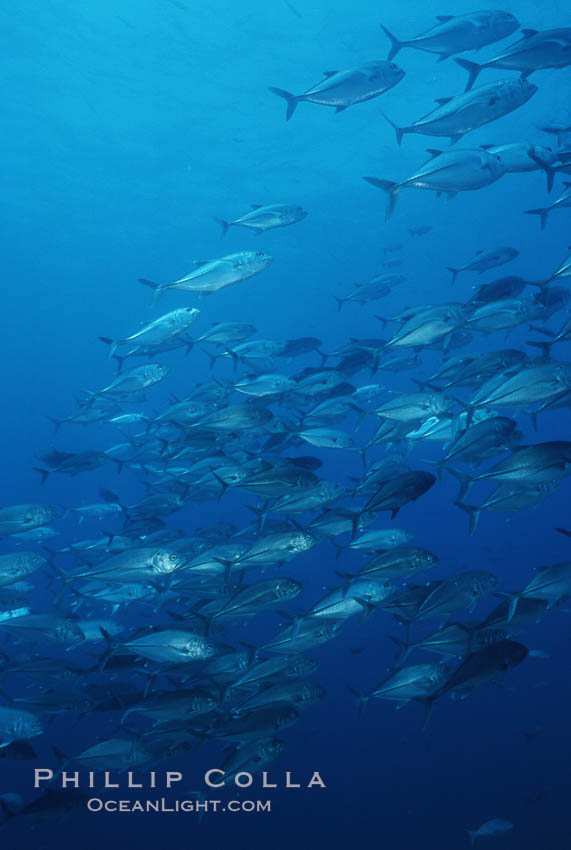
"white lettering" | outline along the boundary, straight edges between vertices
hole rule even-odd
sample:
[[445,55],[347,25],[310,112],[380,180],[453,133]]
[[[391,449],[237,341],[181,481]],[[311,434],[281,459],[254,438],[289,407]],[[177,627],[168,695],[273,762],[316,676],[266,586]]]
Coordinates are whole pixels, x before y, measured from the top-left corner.
[[53,778],[53,771],[49,769],[34,769],[34,787],[36,788],[40,787],[40,782],[47,781]]
[[224,771],[217,769],[212,769],[206,772],[204,779],[206,784],[210,787],[223,787],[224,783],[222,782],[216,783],[211,781],[210,777],[216,774],[223,778],[224,774]]

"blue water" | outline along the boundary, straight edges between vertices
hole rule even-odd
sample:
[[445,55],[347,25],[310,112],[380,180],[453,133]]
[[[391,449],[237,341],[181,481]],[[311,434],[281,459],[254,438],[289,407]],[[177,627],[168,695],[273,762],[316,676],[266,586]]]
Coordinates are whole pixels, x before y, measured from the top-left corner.
[[[548,199],[543,172],[507,176],[482,191],[462,194],[449,202],[422,191],[403,192],[392,220],[385,222],[385,198],[361,180],[365,173],[400,181],[424,161],[426,147],[446,147],[449,141],[410,135],[399,148],[379,109],[404,125],[428,111],[434,98],[462,92],[467,76],[451,59],[439,65],[433,55],[404,49],[396,61],[407,71],[404,80],[383,96],[335,116],[333,110],[303,102],[287,124],[284,103],[267,91],[269,84],[302,92],[327,69],[353,67],[389,52],[379,21],[404,38],[429,27],[433,13],[472,11],[470,2],[428,10],[422,3],[347,3],[340,0],[205,2],[150,0],[25,2],[1,10],[4,67],[1,154],[4,175],[0,227],[3,237],[2,504],[42,501],[67,508],[96,501],[100,486],[111,487],[129,505],[145,494],[128,468],[118,477],[113,464],[75,478],[54,475],[40,490],[38,455],[54,447],[64,451],[107,448],[123,440],[112,426],[63,426],[56,434],[48,418],[69,415],[81,390],[105,386],[115,373],[98,336],[122,337],[163,312],[188,304],[201,308],[197,333],[216,321],[251,321],[265,340],[318,335],[329,352],[353,337],[384,336],[375,314],[390,317],[409,306],[470,298],[473,284],[510,273],[530,279],[547,278],[565,257],[570,240],[568,210],[553,213],[545,230],[521,211],[552,201],[563,187],[561,176]],[[519,636],[528,647],[548,653],[508,673],[503,686],[481,685],[464,701],[438,700],[428,728],[422,732],[422,707],[372,701],[361,716],[346,685],[371,690],[394,662],[394,647],[387,636],[400,628],[387,613],[349,620],[340,637],[314,652],[327,697],[281,734],[288,748],[270,768],[271,776],[290,771],[304,783],[318,769],[327,789],[271,792],[272,814],[154,815],[73,815],[41,822],[35,832],[16,819],[0,835],[5,848],[157,846],[260,848],[461,848],[469,845],[465,832],[496,816],[513,821],[513,831],[484,843],[507,850],[567,846],[571,836],[568,812],[570,743],[568,614],[562,611]],[[502,513],[483,513],[475,536],[468,536],[467,517],[453,505],[458,483],[446,476],[425,497],[403,509],[396,522],[414,534],[414,543],[439,554],[431,581],[467,569],[490,569],[509,591],[528,583],[536,566],[568,559],[570,542],[554,529],[569,526],[569,481],[544,503],[509,520]],[[468,135],[466,147],[515,141],[554,143],[538,127],[569,122],[570,69],[542,71],[532,77],[540,90],[525,107]],[[204,299],[176,291],[153,306],[151,291],[136,283],[138,277],[169,281],[189,271],[194,261],[245,249],[268,251],[275,259],[263,274]],[[212,377],[233,380],[231,364],[218,362],[213,373],[199,345],[186,357],[179,351],[156,358],[172,369],[168,381],[147,391],[146,413],[164,409],[171,390],[183,395]],[[349,552],[337,563],[333,548],[324,542],[286,567],[305,587],[291,608],[304,611],[337,580],[332,569],[357,570],[363,559]],[[299,203],[310,213],[302,223],[257,237],[234,228],[222,243],[212,217],[235,218],[255,203]],[[334,298],[377,273],[391,243],[402,243],[406,283],[382,301],[338,309]],[[57,718],[37,744],[41,767],[53,764],[49,741],[73,753],[115,730],[111,717]],[[247,495],[235,490],[218,502],[190,503],[167,521],[186,532],[222,519],[244,526],[251,521]],[[521,255],[504,270],[461,276],[453,290],[446,269],[496,245],[514,245]],[[165,766],[185,773],[184,790],[203,789],[202,774],[221,762],[221,744],[210,744]],[[558,2],[504,3],[525,27],[565,26],[567,8]],[[569,411],[563,408],[540,415],[538,434],[522,412],[516,416],[527,441],[569,438]],[[360,454],[307,448],[326,462],[319,475],[344,482],[362,473]],[[0,793],[16,791],[31,800],[33,762],[0,761]],[[268,612],[246,627],[229,629],[232,638],[260,644],[276,631],[280,617]],[[505,342],[503,333],[476,339],[469,351],[524,347],[531,334],[523,324]],[[57,546],[115,525],[59,520]],[[377,381],[396,393],[414,390],[407,373],[358,374],[356,385]],[[416,469],[440,455],[438,444],[414,447],[407,461]],[[427,376],[440,361],[440,353],[428,352],[418,373]],[[48,607],[51,590],[40,580],[34,607]],[[283,368],[290,374],[319,359],[311,355]],[[411,240],[408,228],[431,223],[428,235]],[[546,327],[558,331],[567,313],[554,316]],[[486,71],[481,82],[515,74]],[[496,602],[483,601],[475,612],[484,616]],[[521,731],[535,729],[540,733],[527,745]],[[568,343],[557,347],[558,359],[569,357]],[[486,59],[498,52],[493,43],[480,53]],[[0,551],[14,548],[8,537]]]

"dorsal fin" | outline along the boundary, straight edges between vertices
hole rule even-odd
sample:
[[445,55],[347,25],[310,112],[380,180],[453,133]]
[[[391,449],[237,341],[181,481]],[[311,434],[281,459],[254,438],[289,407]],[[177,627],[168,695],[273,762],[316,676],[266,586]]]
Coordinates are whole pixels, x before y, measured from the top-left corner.
[[436,18],[438,20],[442,23],[447,22],[453,19],[454,16],[450,15],[437,15]]
[[523,38],[529,38],[537,34],[539,30],[528,28],[524,29],[522,29],[521,32]]
[[262,205],[258,204],[252,204],[250,205],[251,209],[255,210],[261,208]]
[[430,148],[431,149],[426,149],[426,152],[432,157],[434,157],[438,156],[442,154],[442,150],[438,149],[434,149]]
[[194,262],[193,264],[198,267],[206,264],[210,262],[210,260],[194,260]]
[[445,97],[443,98],[438,98],[434,99],[436,103],[437,103],[442,106],[443,105],[447,104],[449,102],[454,98],[450,97]]
[[325,78],[328,78],[338,73],[338,70],[331,70],[329,71],[324,71],[323,74]]

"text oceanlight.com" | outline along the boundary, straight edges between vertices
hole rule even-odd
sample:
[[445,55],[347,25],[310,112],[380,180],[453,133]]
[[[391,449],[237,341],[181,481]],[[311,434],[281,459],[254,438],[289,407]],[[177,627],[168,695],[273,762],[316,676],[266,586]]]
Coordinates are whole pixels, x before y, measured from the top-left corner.
[[215,800],[167,800],[163,798],[152,800],[118,800],[112,799],[106,800],[95,797],[88,800],[85,806],[89,812],[126,813],[192,813],[200,815],[204,813],[271,813],[271,800],[231,800],[227,801]]

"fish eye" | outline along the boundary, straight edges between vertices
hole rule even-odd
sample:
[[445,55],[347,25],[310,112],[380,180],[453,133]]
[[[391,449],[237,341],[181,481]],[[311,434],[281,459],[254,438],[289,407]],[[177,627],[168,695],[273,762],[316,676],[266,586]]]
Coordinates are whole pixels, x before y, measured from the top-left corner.
[[175,554],[171,554],[169,558],[170,561],[173,562],[177,560],[177,556]]

